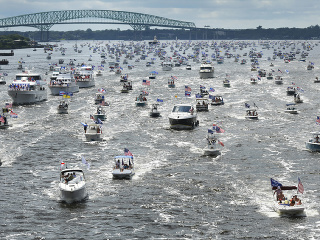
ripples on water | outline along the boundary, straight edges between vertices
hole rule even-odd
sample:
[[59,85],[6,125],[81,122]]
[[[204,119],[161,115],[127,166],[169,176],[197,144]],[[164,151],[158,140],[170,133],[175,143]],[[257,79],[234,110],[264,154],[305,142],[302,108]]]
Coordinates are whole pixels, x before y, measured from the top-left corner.
[[[170,72],[162,72],[159,57],[151,68],[145,67],[146,59],[138,63],[128,61],[136,67],[129,71],[125,65],[120,64],[133,82],[133,92],[122,95],[119,76],[106,70],[103,77],[96,77],[96,88],[82,89],[71,99],[69,115],[55,114],[60,97],[48,95],[48,101],[36,105],[15,107],[13,111],[19,114],[19,119],[10,119],[13,127],[0,132],[2,145],[0,153],[1,162],[0,235],[2,239],[144,239],[152,238],[191,239],[266,239],[319,238],[318,190],[319,172],[319,155],[305,151],[304,143],[309,137],[309,132],[316,129],[315,119],[319,112],[318,94],[320,86],[312,82],[318,74],[319,48],[313,41],[314,48],[307,59],[315,63],[315,70],[306,71],[307,63],[295,61],[286,64],[280,59],[273,60],[275,67],[269,67],[268,57],[272,57],[273,49],[263,49],[257,44],[257,51],[263,50],[263,58],[259,59],[260,67],[268,71],[274,69],[289,70],[290,74],[284,74],[285,82],[282,86],[275,85],[273,81],[264,78],[256,85],[250,85],[250,76],[257,73],[250,72],[250,60],[245,66],[234,62],[234,58],[226,58],[224,64],[215,65],[215,78],[201,80],[198,75],[200,64],[192,62],[192,71],[185,70],[185,66],[177,67]],[[210,107],[209,113],[197,113],[201,126],[191,131],[174,131],[169,129],[168,115],[175,103],[184,102],[195,102],[194,97],[188,99],[184,97],[184,86],[189,84],[194,94],[198,92],[200,84],[217,89],[215,94],[223,96],[226,102],[224,106]],[[53,51],[52,60],[46,60],[46,54],[41,50],[34,52],[30,49],[15,50],[15,56],[9,58],[10,65],[2,67],[1,71],[10,74],[6,79],[9,84],[17,72],[18,61],[23,58],[26,67],[34,67],[43,74],[48,71],[50,63],[58,62],[58,58],[64,58],[66,63],[75,58],[78,63],[87,62],[89,55],[93,56],[93,64],[99,66],[101,60],[98,53],[94,54],[85,45],[82,54],[75,53],[72,47],[75,42],[61,42],[67,49],[66,56],[61,56],[60,51]],[[305,193],[302,199],[308,207],[305,218],[281,218],[271,210],[272,193],[270,189],[270,177],[289,184],[295,184],[299,176],[304,183]],[[60,160],[64,160],[73,166],[81,166],[81,154],[91,163],[91,169],[86,171],[89,199],[81,203],[68,205],[59,201],[58,181]],[[103,126],[104,141],[98,143],[85,141],[81,122],[89,121],[89,115],[95,112],[96,107],[93,103],[95,92],[103,86],[107,90],[107,99],[111,104],[106,108],[107,118]],[[125,146],[135,155],[136,174],[131,181],[113,180],[111,174],[113,156],[121,154]],[[220,136],[225,145],[222,156],[216,158],[202,157],[207,129],[215,122],[227,131]],[[306,91],[302,95],[304,103],[298,105],[299,115],[288,115],[283,112],[286,103],[291,102],[293,97],[286,95],[285,89],[293,82]],[[147,108],[135,108],[134,99],[143,87],[141,83],[150,71],[159,71],[156,80],[151,80],[149,103]],[[258,122],[246,121],[244,117],[244,102],[257,103],[260,118]],[[160,106],[161,118],[153,119],[148,116],[150,106],[158,97],[165,101]],[[167,79],[172,75],[177,76],[176,89],[167,89]],[[0,86],[2,104],[9,99],[6,86]],[[223,88],[222,83],[226,73],[230,75],[231,88]],[[249,53],[250,47],[233,53]],[[172,54],[167,46],[168,55]],[[93,46],[99,42],[90,42]],[[154,57],[150,53],[147,59]],[[191,54],[191,48],[186,52]]]

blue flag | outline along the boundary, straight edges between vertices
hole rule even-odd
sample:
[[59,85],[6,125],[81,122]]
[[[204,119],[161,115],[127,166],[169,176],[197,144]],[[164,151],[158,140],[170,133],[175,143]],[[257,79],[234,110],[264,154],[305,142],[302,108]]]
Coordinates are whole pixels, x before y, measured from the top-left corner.
[[245,103],[245,107],[248,108],[250,108],[250,105],[247,103]]
[[282,184],[275,180],[271,178],[271,185],[272,187],[276,187],[280,186],[281,188]]
[[161,99],[157,99],[157,102],[163,102],[163,100]]

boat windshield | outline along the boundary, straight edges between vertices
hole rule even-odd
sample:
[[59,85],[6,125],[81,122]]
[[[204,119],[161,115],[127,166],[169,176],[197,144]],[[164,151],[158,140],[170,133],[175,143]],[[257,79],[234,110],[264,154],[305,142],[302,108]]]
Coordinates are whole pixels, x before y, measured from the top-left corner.
[[174,106],[172,113],[173,112],[189,112],[191,110],[191,106]]

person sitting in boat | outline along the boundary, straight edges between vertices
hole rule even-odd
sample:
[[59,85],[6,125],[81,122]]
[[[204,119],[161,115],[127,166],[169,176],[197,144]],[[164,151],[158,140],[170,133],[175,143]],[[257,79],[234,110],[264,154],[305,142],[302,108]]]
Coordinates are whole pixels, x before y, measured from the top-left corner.
[[120,168],[120,161],[119,159],[116,163],[116,169]]
[[281,194],[283,195],[282,191],[280,186],[278,186],[274,193],[274,194],[277,193],[277,201],[279,201],[279,199],[283,199],[284,198],[280,198]]
[[294,206],[295,204],[295,202],[292,198],[290,201],[290,206]]
[[315,138],[315,143],[319,143],[319,137],[318,134]]

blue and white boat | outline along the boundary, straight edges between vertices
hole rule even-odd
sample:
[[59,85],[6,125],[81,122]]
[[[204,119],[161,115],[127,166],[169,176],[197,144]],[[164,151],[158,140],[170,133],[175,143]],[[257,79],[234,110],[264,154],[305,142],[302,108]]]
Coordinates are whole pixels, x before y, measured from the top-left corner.
[[313,132],[311,133],[312,137],[308,140],[310,141],[306,141],[305,144],[306,148],[311,151],[316,152],[320,152],[320,142],[319,140],[320,136],[320,132]]

